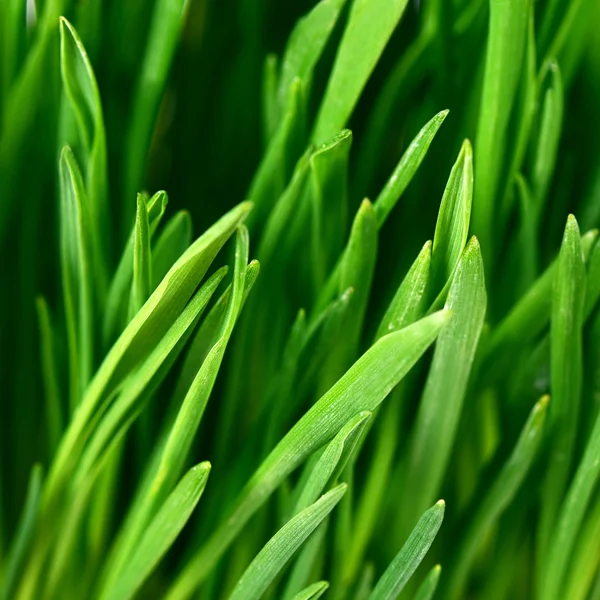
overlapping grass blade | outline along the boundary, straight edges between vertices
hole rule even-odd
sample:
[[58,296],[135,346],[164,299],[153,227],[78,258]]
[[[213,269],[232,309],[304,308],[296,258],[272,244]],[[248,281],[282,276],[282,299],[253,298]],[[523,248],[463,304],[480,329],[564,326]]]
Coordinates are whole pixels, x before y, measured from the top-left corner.
[[186,211],[178,211],[166,224],[155,242],[152,253],[152,283],[151,292],[157,287],[167,273],[170,267],[174,264],[190,245],[192,241],[192,224],[190,214]]
[[436,591],[441,573],[441,565],[437,565],[432,568],[419,588],[415,597],[415,600],[431,600],[433,597]]
[[145,198],[140,194],[138,194],[135,227],[135,231],[133,261],[133,276],[129,307],[130,320],[136,314],[150,296],[152,277],[152,261],[150,241],[150,234],[149,217]]
[[328,582],[322,581],[311,585],[299,592],[294,596],[293,596],[292,600],[318,600],[327,590],[329,586]]

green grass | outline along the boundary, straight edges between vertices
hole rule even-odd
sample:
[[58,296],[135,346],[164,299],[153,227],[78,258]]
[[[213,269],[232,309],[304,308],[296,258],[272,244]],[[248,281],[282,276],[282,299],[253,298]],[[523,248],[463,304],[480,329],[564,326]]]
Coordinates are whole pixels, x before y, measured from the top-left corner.
[[594,37],[600,11],[598,0],[302,0],[286,3],[261,0],[40,0],[0,2],[0,242],[3,279],[0,314],[0,592],[8,600],[161,598],[330,600],[600,599],[600,241],[600,121],[600,48]]

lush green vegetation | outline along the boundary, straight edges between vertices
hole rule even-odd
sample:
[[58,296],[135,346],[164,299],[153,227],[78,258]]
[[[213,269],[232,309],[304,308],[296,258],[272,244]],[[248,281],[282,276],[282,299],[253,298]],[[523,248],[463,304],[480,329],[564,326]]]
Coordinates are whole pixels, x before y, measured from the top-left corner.
[[594,28],[600,21],[599,0],[299,0],[292,2],[254,0],[5,0],[0,3],[0,236],[3,282],[0,298],[0,586],[6,599],[123,598],[339,599],[600,599],[600,241],[600,48]]

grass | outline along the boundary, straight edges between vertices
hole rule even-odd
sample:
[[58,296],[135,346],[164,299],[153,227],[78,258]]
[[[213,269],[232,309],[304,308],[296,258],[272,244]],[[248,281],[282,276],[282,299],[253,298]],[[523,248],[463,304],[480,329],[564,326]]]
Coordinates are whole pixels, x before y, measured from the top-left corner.
[[0,591],[5,599],[100,598],[343,600],[509,598],[596,600],[600,598],[600,369],[600,129],[596,114],[600,96],[600,53],[593,37],[600,6],[595,0],[407,0],[191,1],[7,0],[0,4],[0,238],[4,286],[0,298]]

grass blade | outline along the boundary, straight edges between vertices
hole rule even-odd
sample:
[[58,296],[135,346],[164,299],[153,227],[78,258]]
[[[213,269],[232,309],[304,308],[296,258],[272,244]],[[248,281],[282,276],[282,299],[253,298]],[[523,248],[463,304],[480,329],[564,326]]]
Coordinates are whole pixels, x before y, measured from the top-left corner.
[[313,142],[320,143],[328,139],[345,126],[363,89],[401,17],[407,4],[407,0],[354,0],[344,34],[340,44],[330,78],[321,104],[312,136]]
[[329,586],[328,582],[324,581],[320,581],[322,582],[317,582],[309,586],[295,595],[291,600],[318,600],[325,592]]
[[277,574],[296,551],[333,509],[341,499],[347,488],[346,484],[340,484],[293,518],[281,529],[269,541],[248,567],[237,584],[229,600],[258,600],[266,590]]
[[130,319],[139,311],[150,295],[152,276],[152,261],[150,243],[150,234],[149,217],[145,199],[140,193],[137,197],[137,206],[135,228],[133,265],[133,276],[129,308]]
[[204,462],[192,468],[181,480],[177,486],[165,501],[145,532],[136,551],[132,556],[127,568],[111,589],[106,591],[100,598],[118,600],[132,598],[168,550],[187,522],[198,502],[205,488],[210,470],[210,463]]
[[370,596],[370,600],[394,600],[398,596],[421,562],[428,551],[438,532],[443,520],[445,509],[445,502],[441,500],[422,515],[417,524],[402,548],[379,580]]
[[432,600],[438,585],[441,572],[441,565],[437,565],[432,568],[419,588],[415,597],[415,600]]

